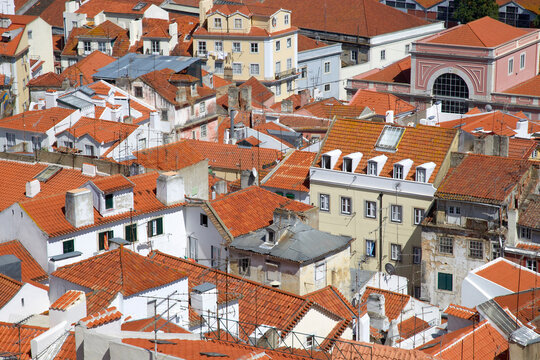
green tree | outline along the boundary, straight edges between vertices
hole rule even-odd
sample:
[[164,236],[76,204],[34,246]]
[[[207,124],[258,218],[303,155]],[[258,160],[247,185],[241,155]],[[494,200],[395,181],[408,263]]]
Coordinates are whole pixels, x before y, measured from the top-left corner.
[[498,19],[498,6],[495,0],[457,0],[453,3],[455,4],[454,18],[461,23],[467,23],[486,16],[489,16],[495,19]]
[[538,13],[533,21],[532,26],[536,28],[540,28],[540,6],[538,10]]

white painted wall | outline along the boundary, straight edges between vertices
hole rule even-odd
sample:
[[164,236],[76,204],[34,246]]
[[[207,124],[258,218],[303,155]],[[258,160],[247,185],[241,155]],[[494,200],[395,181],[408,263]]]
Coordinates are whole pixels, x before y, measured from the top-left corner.
[[[207,266],[211,266],[211,246],[220,247],[221,249],[221,263],[224,263],[227,256],[227,252],[224,240],[208,217],[208,227],[200,226],[200,214],[206,214],[201,207],[185,207],[185,224],[187,236],[196,239],[198,244],[198,263]],[[186,253],[178,256],[188,256],[187,250]],[[187,243],[186,245],[186,251],[187,249]],[[223,267],[222,270],[226,270]]]
[[[289,334],[283,341],[285,346],[304,349],[302,345],[305,345],[307,335],[315,335],[318,343],[322,342],[324,337],[325,339],[337,324],[339,322],[327,316],[323,312],[312,306],[304,316],[291,330],[297,333],[295,335]],[[303,343],[299,344],[299,339]]]
[[490,281],[471,272],[470,272],[465,278],[461,286],[461,305],[472,308],[486,301],[498,296],[510,294],[513,292],[501,286]]
[[42,313],[48,309],[49,305],[48,291],[46,290],[27,283],[26,282],[12,299],[0,309],[0,321],[7,322],[17,321],[30,315]]

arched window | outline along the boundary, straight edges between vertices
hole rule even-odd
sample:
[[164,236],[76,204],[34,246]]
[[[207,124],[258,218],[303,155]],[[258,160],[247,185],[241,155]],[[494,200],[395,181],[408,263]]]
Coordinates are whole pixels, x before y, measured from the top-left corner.
[[437,78],[433,86],[433,95],[440,98],[442,101],[442,112],[463,114],[467,112],[468,110],[467,102],[459,99],[469,99],[469,90],[467,85],[461,77],[455,74],[449,73],[445,73]]

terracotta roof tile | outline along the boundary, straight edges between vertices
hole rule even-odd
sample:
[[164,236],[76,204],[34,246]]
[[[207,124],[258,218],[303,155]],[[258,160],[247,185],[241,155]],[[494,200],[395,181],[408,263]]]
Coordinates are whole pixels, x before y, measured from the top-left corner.
[[143,18],[143,32],[141,36],[143,38],[159,38],[170,39],[171,37],[168,32],[170,23],[169,20],[153,18]]
[[86,14],[88,18],[94,18],[98,14],[103,11],[111,13],[128,14],[137,14],[141,15],[153,4],[160,5],[159,1],[151,0],[145,2],[145,6],[137,10],[133,9],[135,5],[140,1],[137,0],[92,0],[82,4],[76,12],[80,14]]
[[280,115],[279,120],[280,123],[299,132],[311,130],[317,131],[317,130],[326,132],[326,130],[330,127],[331,121],[325,118],[320,118],[312,116],[286,115]]
[[508,157],[515,158],[519,158],[526,159],[530,157],[533,151],[539,147],[539,143],[531,139],[513,138],[509,138],[509,144]]
[[63,75],[52,72],[48,72],[30,80],[28,83],[28,87],[32,88],[33,87],[40,87],[57,88],[61,88],[63,84],[65,78]]
[[298,46],[298,52],[300,52],[328,46],[330,45],[318,40],[312,39],[306,36],[300,34],[297,36]]
[[[523,291],[516,293],[496,297],[493,299],[501,308],[509,311],[513,315],[518,318],[518,320],[524,324],[529,324],[538,325],[538,311],[540,304],[539,288],[534,288],[532,289]],[[534,330],[538,333],[539,332],[538,327]]]
[[[534,272],[528,269],[503,258],[499,258],[473,271],[474,274],[488,280],[513,292],[527,290],[538,286],[540,282],[540,274]],[[520,278],[519,285],[519,289],[516,279]]]
[[[241,295],[239,299],[239,321],[248,324],[264,324],[284,329],[298,311],[303,307],[306,301],[303,297],[277,289],[268,286],[217,270],[209,268],[193,262],[179,258],[154,250],[149,256],[152,260],[162,263],[166,266],[189,274],[189,284],[190,292],[193,287],[208,282],[216,284],[220,294],[226,294],[226,286],[228,292]],[[255,325],[247,325],[246,334],[240,335],[243,339],[255,329]]]
[[54,107],[53,108],[33,111],[28,111],[12,116],[0,119],[0,128],[19,130],[45,134],[49,130],[55,126],[60,122],[76,111],[77,110]]
[[108,143],[112,142],[119,143],[129,136],[132,133],[140,127],[137,125],[129,124],[116,121],[111,121],[85,117],[81,117],[76,123],[66,130],[76,138],[80,138],[86,135],[94,139],[99,143]]
[[[183,272],[172,269],[150,259],[124,248],[118,248],[75,263],[61,267],[50,275],[92,290],[91,295],[87,297],[87,313],[93,314],[106,308],[119,292],[126,297],[180,280],[186,276]],[[108,299],[109,303],[105,307],[103,299]],[[142,272],[146,276],[139,276]]]
[[74,83],[80,84],[80,74],[83,73],[83,86],[94,82],[92,76],[101,68],[115,61],[115,58],[96,50],[76,63],[70,66],[63,71],[62,75],[70,79]]
[[521,95],[525,95],[539,97],[540,95],[540,75],[538,75],[517,85],[508,89],[504,90],[503,93]]
[[411,62],[411,57],[409,56],[405,58],[386,66],[386,67],[379,69],[374,69],[358,75],[354,76],[353,79],[360,80],[364,80],[380,82],[399,83],[410,84]]
[[281,7],[292,11],[292,24],[301,28],[365,37],[370,37],[425,25],[428,23],[424,20],[380,3],[375,0],[343,0],[326,6],[324,2],[315,2],[307,0],[265,0],[264,3],[275,7]]
[[332,360],[364,359],[377,360],[424,360],[433,359],[431,356],[420,351],[403,349],[389,346],[369,343],[364,343],[353,341],[342,342],[337,342],[332,352]]
[[210,204],[222,221],[232,235],[236,237],[261,228],[268,226],[272,223],[274,210],[279,207],[294,211],[306,211],[312,209],[312,206],[281,196],[259,187],[252,186],[232,193],[224,197],[211,201]]
[[443,311],[448,315],[467,320],[471,320],[472,319],[479,314],[478,313],[475,309],[473,309],[463,306],[455,304],[451,304]]
[[63,311],[67,309],[72,305],[78,301],[83,295],[84,297],[84,292],[76,290],[69,290],[61,296],[52,304],[51,304],[49,308],[55,310],[61,310]]
[[[0,211],[17,202],[30,199],[26,195],[26,183],[33,180],[39,174],[47,168],[47,164],[35,163],[36,164],[11,161],[0,160],[0,171],[3,175],[0,179]],[[45,182],[40,182],[40,192],[33,198],[38,198],[58,193],[62,191],[66,191],[81,185],[94,178],[83,175],[80,170],[65,168],[61,168],[58,172],[51,177]]]
[[26,12],[27,15],[34,15],[39,16],[49,24],[56,27],[61,28],[64,26],[63,19],[63,13],[65,10],[65,0],[42,0],[37,2],[29,9]]
[[11,357],[23,360],[28,360],[32,359],[31,354],[31,340],[45,332],[47,329],[42,327],[23,325],[17,326],[16,324],[0,322],[0,347],[3,357]]
[[410,296],[403,294],[382,289],[374,288],[368,286],[362,296],[360,303],[364,304],[361,308],[362,312],[366,311],[367,307],[366,303],[367,299],[370,294],[380,294],[384,295],[385,299],[385,313],[389,320],[390,321],[396,319],[400,316],[403,309],[408,303],[410,300]]
[[515,245],[517,246],[515,247],[522,249],[534,251],[540,251],[540,245],[533,244],[527,243],[519,243]]
[[306,104],[295,112],[295,114],[302,115],[309,115],[321,118],[326,118],[330,120],[331,116],[329,112],[332,106],[339,105],[343,105],[340,101],[332,97],[326,99]]
[[166,324],[166,320],[161,317],[149,317],[149,318],[124,322],[121,327],[122,332],[123,331],[152,332],[154,328],[158,328],[160,332],[171,333],[191,333],[183,328],[171,322]]
[[334,313],[344,319],[351,320],[358,315],[358,310],[352,306],[352,305],[338,289],[331,285],[329,285],[319,290],[306,294],[305,297],[307,299],[313,301]]
[[486,359],[495,359],[508,350],[508,342],[486,319],[478,324],[472,325],[435,339],[423,345],[419,348],[438,359],[452,360],[477,358]]
[[110,307],[110,308],[102,310],[86,317],[81,319],[80,322],[85,325],[87,329],[90,329],[105,325],[114,321],[120,320],[122,317],[122,312],[118,311],[116,307]]
[[68,38],[65,40],[65,44],[62,50],[62,51],[61,55],[66,56],[77,56],[78,35],[83,34],[87,31],[88,31],[88,28],[73,28],[69,34]]
[[[98,211],[94,209],[94,224],[82,227],[76,228],[67,221],[64,214],[65,198],[65,191],[58,194],[29,200],[19,203],[22,208],[28,213],[39,227],[43,231],[51,237],[68,234],[83,229],[91,228],[123,219],[128,218],[132,215],[129,211],[116,215],[104,217],[100,215]],[[155,172],[130,177],[129,180],[135,185],[133,189],[134,197],[134,211],[139,215],[153,212],[169,208],[182,206],[182,203],[173,205],[167,207],[156,198],[155,193],[157,177],[160,175]]]
[[134,155],[136,159],[135,162],[143,166],[148,169],[157,170],[178,170],[195,164],[205,159],[205,157],[189,144],[191,143],[184,141],[180,141],[162,146],[151,148],[135,152]]
[[258,80],[252,76],[245,82],[238,87],[243,88],[250,86],[251,87],[252,101],[256,103],[254,105],[262,106],[265,102],[271,99],[275,94],[270,90]]
[[522,226],[528,227],[534,229],[540,229],[540,195],[534,194],[529,197],[522,205],[519,214],[518,224]]
[[[522,117],[502,112],[497,110],[492,112],[479,114],[465,117],[460,119],[442,122],[439,125],[440,127],[461,129],[462,130],[470,133],[483,135],[487,132],[506,136],[515,136],[517,124]],[[533,122],[529,121],[529,133],[533,133],[536,131],[540,131],[540,125]]]
[[0,274],[0,287],[3,291],[0,291],[0,309],[4,307],[19,291],[23,287],[23,283],[9,277],[1,273]]
[[21,262],[21,278],[24,283],[31,281],[40,282],[48,279],[48,275],[32,256],[30,254],[26,248],[17,240],[12,240],[4,243],[0,243],[0,256],[7,255],[13,255],[17,257]]
[[399,332],[402,339],[407,339],[431,327],[428,323],[419,317],[413,316],[399,323],[398,326]]
[[487,16],[474,21],[454,27],[426,39],[420,42],[480,47],[496,47],[517,38],[521,37],[530,33],[529,31],[511,26]]
[[120,174],[116,174],[108,177],[103,177],[99,179],[95,180],[91,180],[92,183],[104,193],[110,193],[116,191],[133,188],[135,184],[128,179],[124,176]]
[[472,201],[477,201],[495,204],[499,204],[504,201],[523,176],[529,169],[531,165],[527,160],[472,154],[468,154],[458,166],[450,170],[438,189],[435,196],[442,199]]
[[70,332],[64,341],[64,342],[58,353],[56,355],[54,359],[57,360],[76,360],[77,357],[76,350],[75,336],[74,332]]
[[[368,160],[379,155],[384,155],[388,158],[379,176],[393,177],[393,166],[396,162],[406,159],[413,159],[413,167],[430,162],[434,162],[436,166],[428,182],[433,182],[452,144],[457,133],[455,129],[446,129],[430,126],[404,127],[404,132],[395,153],[378,151],[375,146],[380,135],[387,124],[375,122],[349,119],[337,119],[329,131],[326,140],[322,146],[321,154],[336,149],[340,149],[342,153],[333,169],[342,169],[343,156],[360,151],[363,155],[354,173],[366,174]],[[415,172],[413,168],[407,175],[405,179],[415,181]],[[317,166],[320,166],[320,159],[317,159]]]
[[258,139],[253,136],[248,136],[250,137],[240,140],[246,142],[252,146],[257,146],[262,142],[258,140]]
[[6,41],[2,41],[2,47],[0,47],[0,55],[7,56],[11,57],[16,55],[18,49],[20,52],[19,45],[21,40],[24,33],[25,25],[17,24],[12,22],[10,26],[2,29],[2,32],[12,32],[13,37]]
[[293,152],[289,155],[274,168],[267,179],[260,184],[267,187],[308,192],[309,192],[309,170],[312,163],[316,156],[315,153],[299,151],[298,150]]
[[411,112],[416,109],[414,106],[392,94],[379,92],[370,90],[364,90],[360,89],[354,95],[349,103],[350,106],[356,106],[361,108],[368,107],[379,115],[385,115],[388,110],[392,110],[396,116],[400,114]]

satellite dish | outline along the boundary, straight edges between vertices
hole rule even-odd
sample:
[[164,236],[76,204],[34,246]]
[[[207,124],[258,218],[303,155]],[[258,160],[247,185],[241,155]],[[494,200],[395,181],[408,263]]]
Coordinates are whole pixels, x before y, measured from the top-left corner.
[[487,104],[485,110],[486,108],[486,112],[491,112],[493,109],[491,105],[489,104]]
[[395,268],[391,263],[387,263],[386,265],[385,263],[385,271],[386,271],[388,275],[393,275],[395,272]]
[[254,177],[257,177],[257,170],[254,168],[256,167],[252,168],[252,173]]

